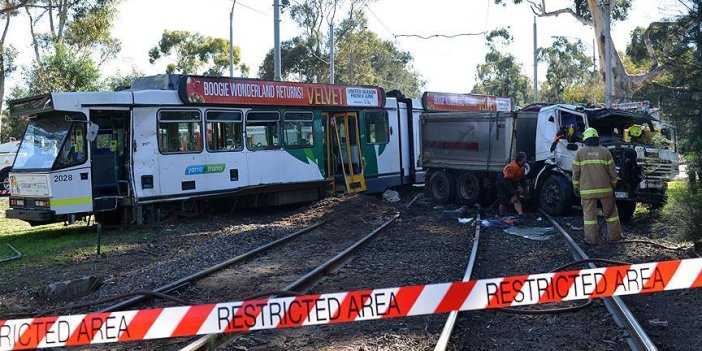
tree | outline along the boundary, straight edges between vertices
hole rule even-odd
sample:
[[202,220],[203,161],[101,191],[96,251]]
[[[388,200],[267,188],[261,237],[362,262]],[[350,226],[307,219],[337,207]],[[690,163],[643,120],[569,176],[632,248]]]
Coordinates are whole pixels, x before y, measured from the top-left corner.
[[512,98],[516,106],[523,106],[527,105],[533,101],[533,93],[531,89],[531,82],[529,78],[521,73],[522,69],[522,65],[518,63],[513,55],[503,53],[512,41],[512,37],[507,30],[503,29],[494,30],[488,34],[486,44],[490,50],[485,57],[485,63],[478,65],[476,69],[478,82],[472,89],[473,93],[493,95],[508,97]]
[[[167,64],[165,72],[169,74],[173,73],[196,74],[204,68],[203,74],[211,76],[221,76],[230,65],[229,54],[229,41],[220,38],[206,37],[198,33],[193,33],[185,31],[171,31],[165,30],[158,44],[149,51],[149,60],[152,64],[162,58],[172,56],[175,61]],[[233,50],[233,60],[235,66],[240,64],[240,49],[236,46]],[[248,67],[244,65],[239,65],[242,75],[248,75]]]
[[579,40],[574,43],[569,42],[565,37],[558,37],[551,47],[538,49],[538,61],[549,63],[546,75],[546,81],[542,86],[540,100],[545,102],[556,103],[565,101],[574,102],[585,102],[592,101],[597,97],[592,95],[594,92],[588,91],[587,87],[594,86],[599,87],[594,76],[593,60],[585,52],[584,44]]
[[[668,71],[636,93],[634,98],[649,101],[660,106],[663,116],[677,129],[679,151],[683,153],[688,161],[688,169],[691,184],[695,189],[698,177],[702,172],[702,103],[702,35],[702,0],[680,0],[688,11],[673,19],[672,24],[662,27],[651,33],[650,40],[660,43],[656,53],[667,62]],[[641,40],[642,29],[637,29],[632,34],[631,40],[626,52],[630,59],[632,65],[646,64],[646,58],[640,54],[648,44]]]
[[0,37],[0,103],[1,105],[5,94],[5,79],[13,73],[16,69],[14,61],[18,51],[11,45],[6,44],[7,35],[10,27],[11,19],[17,15],[22,7],[26,5],[30,0],[2,0],[0,3],[0,17],[4,22],[2,33]]
[[[391,41],[382,40],[377,34],[367,29],[367,18],[359,6],[360,1],[350,3],[348,14],[335,25],[335,83],[352,85],[363,84],[384,86],[387,90],[398,89],[411,96],[419,96],[424,84],[419,75],[412,67],[413,58],[411,53],[401,50]],[[328,81],[329,74],[328,47],[323,45],[328,36],[321,24],[328,20],[330,11],[325,9],[324,5],[334,3],[316,0],[303,2],[302,10],[294,6],[295,11],[293,16],[301,27],[306,28],[303,34],[281,44],[281,73],[284,80],[292,80],[310,83],[324,83]],[[259,76],[264,79],[274,79],[273,54],[271,49],[259,69]],[[319,13],[309,9],[318,8],[320,4],[322,9]]]
[[[603,81],[607,74],[611,74],[613,79],[613,94],[615,100],[629,100],[636,91],[665,71],[668,67],[665,62],[659,62],[649,38],[650,33],[666,26],[665,22],[653,22],[642,34],[642,40],[646,43],[645,47],[652,64],[645,73],[633,74],[627,71],[618,52],[613,45],[611,54],[612,64],[612,72],[605,72],[605,64],[600,65],[600,71]],[[534,14],[539,17],[550,17],[565,14],[569,15],[583,24],[593,28],[596,37],[600,63],[605,61],[605,42],[604,13],[600,5],[601,0],[568,0],[570,6],[555,10],[547,10],[547,0],[526,0]],[[634,0],[621,0],[612,2],[612,20],[625,20]],[[504,5],[509,2],[516,4],[524,3],[524,0],[494,0],[496,4]]]

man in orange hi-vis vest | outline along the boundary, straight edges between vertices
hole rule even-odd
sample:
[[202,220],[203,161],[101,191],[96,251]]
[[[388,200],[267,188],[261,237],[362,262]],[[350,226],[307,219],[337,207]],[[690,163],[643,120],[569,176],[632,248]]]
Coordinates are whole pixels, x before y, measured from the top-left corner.
[[586,146],[579,149],[573,162],[573,184],[575,191],[580,194],[583,211],[585,240],[588,244],[598,244],[599,238],[597,216],[597,202],[601,202],[607,226],[608,240],[613,241],[622,239],[621,228],[614,193],[617,182],[617,175],[613,158],[609,150],[599,145],[599,137],[597,131],[593,128],[589,128],[582,134]]

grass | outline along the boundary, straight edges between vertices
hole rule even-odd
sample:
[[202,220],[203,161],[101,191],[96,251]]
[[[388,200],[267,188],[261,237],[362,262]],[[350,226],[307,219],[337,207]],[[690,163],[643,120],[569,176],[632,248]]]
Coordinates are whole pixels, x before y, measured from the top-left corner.
[[[20,274],[23,269],[51,264],[65,264],[78,261],[96,255],[97,239],[95,226],[89,226],[81,222],[66,226],[61,223],[33,227],[22,221],[5,218],[5,211],[8,207],[8,199],[3,197],[0,201],[0,257],[6,257],[14,255],[13,251],[7,247],[6,243],[11,244],[24,254],[20,260],[2,263],[2,271],[15,271]],[[137,248],[139,244],[149,240],[158,234],[152,229],[136,229],[121,229],[103,230],[101,234],[102,240],[102,253],[111,253],[130,250]]]
[[653,229],[657,231],[663,231],[669,233],[670,238],[677,241],[693,241],[702,240],[702,194],[690,192],[688,181],[675,181],[669,183],[667,194],[669,199],[661,210],[660,217],[654,225]]

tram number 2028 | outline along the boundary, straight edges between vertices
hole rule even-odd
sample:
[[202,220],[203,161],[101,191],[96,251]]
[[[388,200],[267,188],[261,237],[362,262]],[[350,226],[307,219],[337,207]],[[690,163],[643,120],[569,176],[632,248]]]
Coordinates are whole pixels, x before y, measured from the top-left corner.
[[72,175],[68,174],[70,175],[55,175],[53,181],[56,182],[63,182],[72,181]]

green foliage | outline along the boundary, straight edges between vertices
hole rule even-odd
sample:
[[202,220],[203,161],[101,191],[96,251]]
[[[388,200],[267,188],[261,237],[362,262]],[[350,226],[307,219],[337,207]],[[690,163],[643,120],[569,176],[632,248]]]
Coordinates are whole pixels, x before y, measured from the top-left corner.
[[130,87],[133,81],[144,76],[144,73],[132,69],[132,71],[128,73],[124,74],[119,72],[113,76],[108,77],[103,80],[101,84],[100,90],[107,91],[114,91],[118,88],[126,88]]
[[530,79],[522,73],[522,65],[518,63],[514,55],[502,53],[498,48],[498,45],[508,46],[511,44],[512,38],[506,30],[501,29],[490,32],[488,35],[486,44],[490,50],[485,57],[485,63],[478,65],[476,69],[476,77],[478,82],[472,89],[473,93],[510,97],[514,99],[515,106],[523,106],[527,105],[533,101],[533,93]]
[[[206,37],[198,33],[193,33],[185,31],[169,31],[167,30],[163,32],[162,37],[158,44],[149,51],[149,60],[152,64],[162,58],[171,57],[176,61],[167,64],[165,72],[169,74],[173,73],[194,74],[202,74],[212,76],[216,76],[223,75],[224,71],[229,68],[229,44],[228,40],[210,37]],[[235,67],[240,61],[240,49],[236,46],[233,51],[233,58]]]
[[[356,84],[379,85],[389,90],[397,89],[410,96],[419,96],[424,84],[419,75],[412,67],[413,58],[411,53],[401,50],[391,41],[382,40],[377,34],[367,29],[367,20],[362,12],[354,12],[353,16],[346,17],[335,30],[336,47],[335,52],[335,84]],[[312,83],[326,83],[329,77],[328,48],[318,45],[319,41],[314,34],[305,34],[281,43],[281,73],[284,80]],[[266,56],[259,69],[259,76],[264,79],[274,79],[273,56],[272,49]]]
[[27,123],[27,119],[24,118],[10,117],[6,108],[0,115],[0,117],[2,120],[2,129],[0,133],[0,143],[10,142],[12,139],[16,140],[20,140],[26,128]]
[[[702,33],[699,29],[702,23],[702,0],[684,0],[687,12],[673,19],[671,23],[667,23],[656,26],[649,35],[658,56],[668,67],[667,73],[658,77],[654,84],[649,84],[635,94],[634,100],[648,100],[661,107],[662,118],[676,129],[678,134],[678,151],[684,153],[690,169],[697,172],[702,172],[702,103],[702,43]],[[646,66],[648,62],[639,59],[643,43],[639,38],[641,30],[632,32],[632,39],[627,51],[631,63]]]
[[702,239],[702,223],[699,218],[702,218],[702,194],[698,193],[693,193],[689,191],[687,182],[678,181],[669,183],[669,187],[667,192],[668,200],[662,211],[660,218],[654,226],[654,230],[658,231],[671,233],[671,238],[683,241],[687,240],[693,241]]
[[[587,84],[590,86],[594,85],[599,87],[595,78],[596,72],[594,71],[592,58],[585,54],[585,49],[583,44],[579,39],[574,43],[569,42],[565,37],[558,37],[551,47],[538,49],[538,61],[549,63],[546,75],[547,84],[540,91],[541,95],[540,100],[545,102],[554,103],[567,101],[572,102],[583,102],[592,101],[592,93],[586,89],[581,89]],[[570,94],[567,100],[565,96],[567,90]]]
[[89,57],[83,56],[72,50],[68,47],[62,44],[57,44],[54,53],[43,57],[35,65],[31,70],[25,72],[25,79],[27,86],[26,92],[29,96],[54,92],[94,91],[99,89],[100,72],[95,62]]

